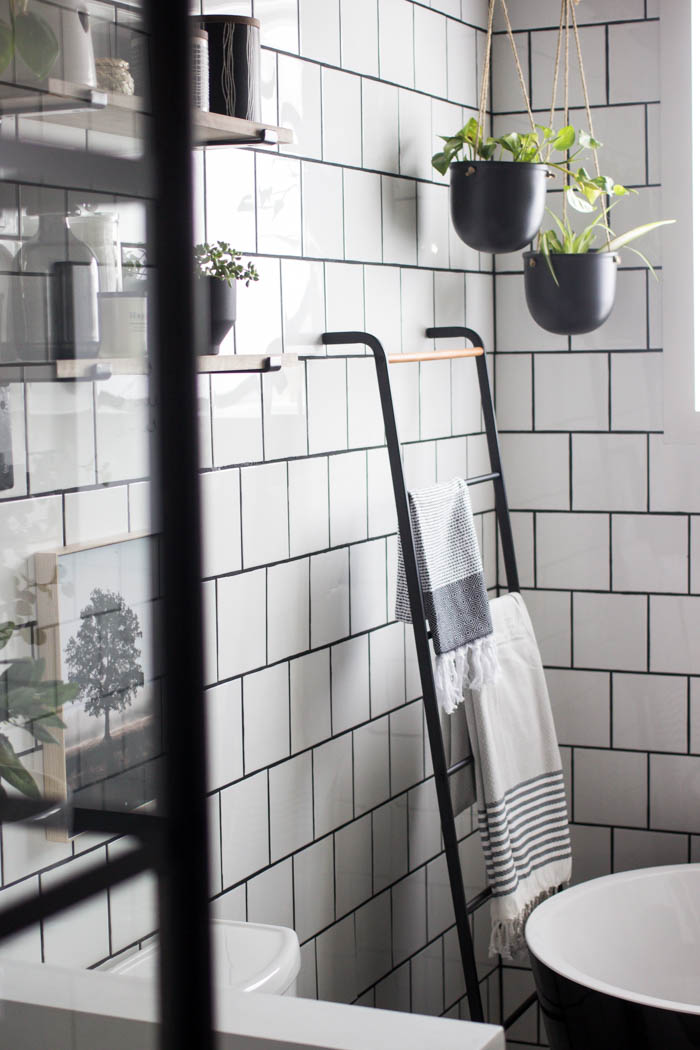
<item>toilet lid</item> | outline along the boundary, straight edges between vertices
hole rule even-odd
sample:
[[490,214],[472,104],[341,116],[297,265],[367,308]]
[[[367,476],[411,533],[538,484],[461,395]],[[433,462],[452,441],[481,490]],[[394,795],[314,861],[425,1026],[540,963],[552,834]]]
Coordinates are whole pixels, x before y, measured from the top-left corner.
[[[297,977],[300,964],[299,942],[295,932],[289,928],[223,920],[213,920],[211,926],[214,961],[214,984],[221,988],[231,988],[241,991],[260,991],[269,994],[284,994]],[[153,941],[140,950],[108,967],[111,972],[124,976],[153,980],[157,977],[159,948],[158,943]]]

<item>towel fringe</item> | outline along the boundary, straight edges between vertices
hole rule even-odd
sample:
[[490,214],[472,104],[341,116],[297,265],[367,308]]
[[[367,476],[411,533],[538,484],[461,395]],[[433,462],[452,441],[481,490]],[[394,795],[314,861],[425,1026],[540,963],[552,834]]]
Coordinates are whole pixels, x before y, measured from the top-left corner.
[[479,689],[495,681],[498,675],[497,648],[492,634],[466,644],[446,653],[438,654],[435,661],[435,681],[437,697],[440,706],[447,714],[451,714],[463,700],[465,689]]
[[524,906],[518,915],[512,918],[493,919],[489,949],[489,956],[500,955],[504,960],[520,962],[527,958],[527,952],[524,931],[527,920],[534,909],[540,904],[558,891],[558,887],[553,886],[543,890]]

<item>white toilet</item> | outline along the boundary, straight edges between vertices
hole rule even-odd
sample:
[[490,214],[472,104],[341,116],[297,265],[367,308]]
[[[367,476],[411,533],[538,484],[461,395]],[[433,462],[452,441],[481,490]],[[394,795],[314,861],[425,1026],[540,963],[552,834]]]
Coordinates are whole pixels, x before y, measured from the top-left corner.
[[[296,995],[300,958],[299,942],[295,931],[284,927],[214,919],[211,924],[213,955],[213,978],[215,986],[222,989],[292,996]],[[156,939],[140,950],[106,963],[101,969],[121,976],[156,980],[159,946]]]

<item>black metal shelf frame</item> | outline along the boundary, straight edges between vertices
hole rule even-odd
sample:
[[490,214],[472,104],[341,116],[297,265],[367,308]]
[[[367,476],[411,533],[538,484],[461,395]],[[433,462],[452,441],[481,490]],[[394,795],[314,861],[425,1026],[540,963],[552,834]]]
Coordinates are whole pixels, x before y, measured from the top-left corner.
[[[425,332],[428,339],[467,339],[471,344],[471,349],[388,355],[376,336],[361,332],[335,332],[322,334],[322,341],[327,345],[359,344],[367,346],[374,355],[393,488],[408,591],[445,854],[470,1016],[473,1021],[484,1022],[484,1014],[469,918],[491,896],[488,888],[468,902],[466,898],[450,786],[450,778],[472,763],[471,757],[459,761],[448,767],[446,758],[430,648],[430,638],[419,579],[418,564],[410,516],[407,492],[388,367],[410,361],[428,364],[436,360],[472,358],[476,361],[482,409],[489,453],[490,473],[466,479],[469,486],[491,481],[494,485],[497,521],[501,539],[508,591],[519,591],[519,581],[486,357],[482,341],[477,333],[467,327],[430,327]],[[506,1020],[506,1026],[513,1023],[535,1000],[531,997]]]
[[[208,849],[201,592],[201,552],[196,394],[197,345],[191,253],[193,221],[191,158],[193,139],[190,82],[189,0],[171,0],[165,20],[155,0],[144,2],[153,76],[152,121],[147,157],[140,162],[80,154],[88,187],[155,199],[159,206],[150,210],[148,237],[155,257],[155,310],[149,310],[149,345],[152,349],[151,397],[158,407],[158,422],[151,447],[153,488],[158,502],[165,600],[162,636],[167,696],[167,716],[164,720],[164,768],[159,815],[79,809],[49,802],[10,798],[0,799],[0,823],[22,821],[32,826],[132,836],[139,843],[130,853],[0,912],[0,939],[4,939],[99,892],[152,868],[158,875],[160,950],[160,1046],[165,1050],[213,1050],[208,895]],[[52,184],[81,185],[76,152],[9,140],[3,180],[44,183],[50,169]]]

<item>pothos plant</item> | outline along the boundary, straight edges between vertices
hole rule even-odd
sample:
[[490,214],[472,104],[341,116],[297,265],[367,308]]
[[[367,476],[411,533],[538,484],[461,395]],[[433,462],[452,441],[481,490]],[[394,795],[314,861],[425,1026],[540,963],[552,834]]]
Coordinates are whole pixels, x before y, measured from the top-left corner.
[[194,252],[195,262],[200,274],[224,281],[231,287],[234,281],[245,281],[247,287],[253,281],[259,281],[259,274],[252,262],[248,261],[247,266],[242,263],[242,254],[223,240],[212,244],[202,243],[195,246]]
[[[637,192],[618,183],[611,177],[603,174],[592,176],[584,166],[575,167],[573,163],[584,150],[596,151],[603,144],[582,130],[577,134],[572,126],[565,130],[571,147],[576,147],[569,155],[566,164],[553,164],[548,160],[549,165],[563,173],[565,179],[562,218],[547,210],[555,225],[553,229],[541,230],[538,236],[538,250],[545,256],[551,274],[558,285],[558,281],[550,256],[560,254],[585,254],[591,251],[614,253],[658,227],[675,222],[675,220],[658,220],[643,224],[620,234],[615,233],[609,222],[610,213],[620,200]],[[569,217],[569,205],[573,212],[593,217],[582,230],[575,229]],[[654,274],[654,269],[647,257],[637,249],[630,248]],[[554,132],[544,130],[546,140],[554,147]],[[596,237],[604,239],[604,243],[595,245]],[[559,132],[556,139],[562,138]]]
[[[7,796],[3,781],[25,796],[37,800],[41,798],[39,787],[16,753],[6,730],[13,728],[20,728],[30,733],[36,743],[47,744],[56,743],[52,730],[65,728],[65,724],[56,711],[77,698],[80,686],[59,681],[44,680],[45,664],[44,659],[14,659],[9,661],[0,675],[0,797]],[[6,647],[17,628],[12,621],[0,623],[0,650]]]
[[0,74],[8,67],[15,53],[19,54],[31,71],[40,79],[46,77],[52,68],[59,53],[59,43],[51,26],[44,18],[29,9],[29,0],[9,0],[10,22],[0,21]]
[[440,174],[445,175],[453,161],[480,160],[501,160],[509,153],[515,163],[540,163],[544,161],[543,151],[546,146],[549,153],[552,149],[566,153],[573,141],[569,133],[573,129],[565,128],[558,132],[554,132],[538,124],[535,130],[525,133],[513,131],[499,137],[483,137],[477,119],[472,116],[465,126],[451,136],[438,136],[445,144],[444,148],[432,156],[432,165]]

